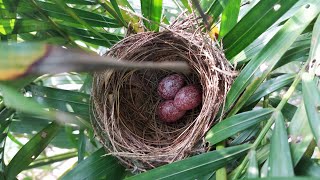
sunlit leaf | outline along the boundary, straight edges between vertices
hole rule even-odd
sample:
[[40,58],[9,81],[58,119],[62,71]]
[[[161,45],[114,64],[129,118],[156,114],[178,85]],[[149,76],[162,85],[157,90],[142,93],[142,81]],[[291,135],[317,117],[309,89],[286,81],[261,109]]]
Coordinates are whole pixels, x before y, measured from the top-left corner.
[[148,30],[157,32],[159,29],[159,24],[161,19],[162,11],[162,0],[140,0],[142,15],[148,20],[143,20],[144,24]]
[[[289,48],[295,40],[302,32],[307,26],[317,15],[320,11],[320,4],[315,2],[306,7],[303,7],[298,11],[296,15],[291,18],[285,23],[281,29],[268,43],[263,49],[254,59],[249,62],[236,79],[231,88],[227,96],[226,102],[226,106],[227,110],[237,101],[237,102],[229,113],[229,115],[232,115],[239,111],[246,102],[265,79],[283,55]],[[240,94],[242,96],[239,98]]]
[[61,180],[71,180],[75,179],[79,180],[90,179],[97,179],[101,178],[106,179],[122,179],[120,178],[124,176],[124,167],[121,166],[116,158],[110,155],[106,155],[106,151],[102,148],[92,154],[80,163],[74,168],[69,172],[62,177]]
[[208,174],[213,171],[217,170],[242,155],[250,149],[251,145],[247,144],[236,146],[210,152],[206,153],[192,157],[176,162],[166,165],[157,168],[138,175],[127,178],[129,180],[133,180],[138,179],[136,180],[153,179],[196,179]]
[[213,126],[208,132],[206,136],[206,140],[212,144],[215,144],[229,137],[258,123],[269,118],[273,112],[273,109],[260,109],[258,110],[254,110],[247,112],[241,113],[234,116],[228,118]]
[[23,170],[45,149],[52,139],[57,134],[60,127],[58,124],[53,122],[37,134],[27,143],[22,147],[10,162],[6,168],[6,176],[8,179],[12,179],[16,176]]

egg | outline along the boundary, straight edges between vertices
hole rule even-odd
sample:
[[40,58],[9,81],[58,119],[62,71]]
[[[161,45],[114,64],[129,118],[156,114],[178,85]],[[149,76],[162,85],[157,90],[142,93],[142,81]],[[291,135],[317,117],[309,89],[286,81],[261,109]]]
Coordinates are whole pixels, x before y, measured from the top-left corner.
[[183,76],[179,74],[174,74],[167,76],[160,81],[158,85],[158,93],[162,98],[167,99],[174,99],[175,96],[178,91],[183,87],[185,80]]
[[174,105],[173,100],[165,100],[167,101],[162,102],[158,105],[157,112],[158,116],[160,119],[161,120],[168,123],[176,122],[178,120],[182,117],[183,117],[186,111],[181,110],[177,109]]
[[180,89],[177,93],[174,99],[174,106],[180,110],[190,110],[196,107],[201,104],[202,98],[202,92],[198,86],[194,85],[189,85]]

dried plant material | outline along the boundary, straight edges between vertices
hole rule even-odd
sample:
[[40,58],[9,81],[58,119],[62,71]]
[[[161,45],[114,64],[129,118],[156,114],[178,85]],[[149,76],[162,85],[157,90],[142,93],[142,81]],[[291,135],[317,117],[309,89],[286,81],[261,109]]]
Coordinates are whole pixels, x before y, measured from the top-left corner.
[[119,42],[106,55],[137,62],[146,61],[154,62],[171,61],[183,61],[188,63],[192,71],[185,75],[187,84],[194,84],[202,87],[202,105],[188,112],[178,121],[174,123],[166,123],[160,120],[156,112],[158,106],[162,99],[157,93],[157,87],[160,80],[176,72],[161,70],[143,70],[121,71],[106,70],[95,74],[93,88],[93,109],[95,117],[92,121],[97,135],[102,143],[109,153],[115,156],[129,169],[138,172],[147,170],[197,154],[204,152],[208,149],[204,144],[203,137],[214,121],[219,108],[223,104],[226,94],[229,89],[235,74],[219,46],[198,28],[196,19],[190,18],[181,21],[177,21],[167,29],[159,33],[147,32],[132,35]]

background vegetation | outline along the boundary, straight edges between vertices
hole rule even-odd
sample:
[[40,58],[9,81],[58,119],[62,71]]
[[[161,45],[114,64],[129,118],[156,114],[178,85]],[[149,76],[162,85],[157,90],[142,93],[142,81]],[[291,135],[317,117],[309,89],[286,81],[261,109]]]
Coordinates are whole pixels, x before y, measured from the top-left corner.
[[[273,177],[284,177],[305,176],[316,179],[320,176],[319,154],[320,142],[320,94],[318,84],[320,53],[320,0],[201,0],[199,4],[205,17],[203,22],[209,24],[211,36],[219,29],[218,40],[222,43],[226,56],[240,72],[228,94],[224,110],[227,114],[224,120],[215,124],[205,137],[212,147],[211,151],[137,175],[132,174],[119,164],[116,158],[107,156],[94,136],[90,121],[90,93],[92,76],[88,73],[81,73],[77,70],[88,70],[101,66],[96,62],[100,57],[92,53],[102,53],[124,37],[127,28],[139,33],[144,30],[157,31],[161,28],[158,24],[167,25],[182,12],[191,13],[200,13],[195,0],[193,5],[186,0],[177,1],[147,0],[136,1],[118,0],[103,1],[99,0],[0,0],[0,78],[0,159],[0,179],[33,178],[26,173],[36,169],[43,171],[54,169],[57,163],[77,156],[77,162],[69,169],[65,169],[61,179],[192,179],[227,179]],[[63,47],[64,52],[58,48],[51,51],[43,43],[54,45],[49,47]],[[19,147],[17,152],[10,151],[12,146]],[[63,153],[49,154],[59,148]],[[82,52],[73,52],[70,48],[82,49]],[[64,71],[73,72],[69,73],[56,74]]]

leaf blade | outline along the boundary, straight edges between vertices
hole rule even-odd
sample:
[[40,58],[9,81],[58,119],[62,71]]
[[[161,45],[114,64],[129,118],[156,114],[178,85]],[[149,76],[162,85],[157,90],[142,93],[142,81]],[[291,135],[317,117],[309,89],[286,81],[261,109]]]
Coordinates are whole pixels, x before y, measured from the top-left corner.
[[[297,2],[294,0],[262,0],[257,3],[240,21],[223,39],[226,56],[229,60],[236,55],[247,46],[252,42],[259,36],[275,22],[289,9]],[[280,9],[274,12],[273,9],[277,4],[281,6]]]
[[95,152],[89,156],[89,157],[82,161],[74,168],[62,177],[61,176],[61,180],[69,180],[76,179],[80,180],[89,179],[96,179],[104,177],[110,178],[114,178],[116,177],[120,179],[124,174],[124,167],[121,166],[118,162],[116,158],[106,154],[105,149],[101,148]]
[[[287,177],[294,176],[294,172],[293,169],[291,156],[288,141],[288,137],[285,126],[284,121],[283,115],[279,112],[275,112],[274,119],[275,117],[275,126],[271,139],[271,143],[269,161],[269,165],[270,171],[269,169],[268,176],[271,177]],[[280,157],[279,153],[281,153]]]
[[205,138],[206,140],[212,144],[215,144],[227,138],[260,122],[269,118],[273,112],[273,109],[258,109],[260,110],[255,110],[238,114],[234,116],[228,118],[222,121],[211,128],[208,132]]
[[310,3],[308,7],[302,7],[293,17],[288,20],[285,24],[268,43],[258,55],[254,59],[250,61],[247,65],[241,72],[234,82],[231,88],[228,93],[226,101],[226,110],[228,111],[234,103],[234,107],[229,113],[229,115],[232,115],[239,111],[258,87],[264,80],[284,54],[290,47],[295,40],[303,31],[313,19],[317,16],[320,11],[320,4],[313,1],[313,3]]
[[229,2],[222,13],[221,21],[221,25],[220,29],[219,36],[220,39],[226,35],[237,23],[239,13],[240,9],[240,6],[241,0],[236,0],[231,2]]
[[242,155],[246,152],[251,148],[251,144],[243,144],[243,145],[231,147],[216,151],[210,152],[192,157],[187,159],[176,162],[163,166],[157,168],[138,175],[127,178],[127,180],[144,179],[172,179],[176,178],[181,179],[189,179],[198,177],[198,178],[208,174],[217,169],[223,166],[235,158]]
[[[148,30],[157,32],[158,30],[159,32],[159,25],[161,20],[162,10],[162,0],[140,0],[142,14],[147,20],[143,20],[144,24]],[[151,22],[147,21],[150,20]]]
[[50,142],[55,136],[60,128],[61,127],[57,123],[53,122],[45,128],[38,133],[23,146],[13,158],[10,162],[6,168],[6,177],[9,179],[13,179],[17,175],[23,170],[27,168],[30,163],[45,149]]

